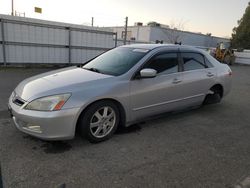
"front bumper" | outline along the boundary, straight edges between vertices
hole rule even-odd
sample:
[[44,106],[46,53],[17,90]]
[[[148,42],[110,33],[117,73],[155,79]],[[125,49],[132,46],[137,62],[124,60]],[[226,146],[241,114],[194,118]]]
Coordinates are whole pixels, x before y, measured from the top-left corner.
[[76,108],[66,109],[58,111],[49,112],[26,110],[19,106],[13,103],[11,99],[9,99],[9,104],[8,104],[11,115],[15,125],[19,130],[30,135],[37,137],[44,140],[65,140],[74,138],[75,134],[75,129],[79,112],[80,112],[80,108]]

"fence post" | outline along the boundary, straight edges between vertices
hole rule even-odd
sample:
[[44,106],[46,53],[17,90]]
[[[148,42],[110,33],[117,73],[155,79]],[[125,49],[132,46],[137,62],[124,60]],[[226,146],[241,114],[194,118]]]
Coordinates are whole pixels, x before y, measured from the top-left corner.
[[115,34],[115,47],[117,47],[117,32],[113,34]]
[[1,25],[1,33],[2,37],[1,35],[2,39],[2,48],[3,58],[3,62],[5,66],[7,65],[6,60],[6,54],[5,43],[4,28],[4,24],[3,19],[0,19]]
[[125,46],[127,41],[127,36],[128,22],[128,17],[126,17],[125,20],[125,29],[124,27],[125,31],[124,38],[124,42],[123,42]]
[[69,31],[68,40],[69,40],[68,44],[69,48],[68,55],[68,60],[69,62],[67,63],[71,63],[71,29],[72,28],[68,27],[68,33]]

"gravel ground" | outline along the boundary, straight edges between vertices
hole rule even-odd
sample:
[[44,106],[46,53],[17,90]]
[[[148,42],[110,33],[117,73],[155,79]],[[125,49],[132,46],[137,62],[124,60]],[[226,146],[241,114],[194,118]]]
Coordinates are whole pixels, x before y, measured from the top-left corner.
[[25,78],[49,69],[0,69],[0,156],[4,188],[10,188],[21,187],[25,188],[62,187],[135,187],[183,187],[187,188],[202,187],[221,188],[247,185],[250,174],[250,85],[250,66],[233,66],[233,86],[232,91],[220,104],[205,106],[198,109],[168,115],[152,120],[140,125],[135,125],[117,134],[111,139],[105,142],[97,144],[92,144],[78,136],[74,140],[61,142],[46,142],[29,136],[17,131],[8,115],[6,103],[11,92],[18,83]]

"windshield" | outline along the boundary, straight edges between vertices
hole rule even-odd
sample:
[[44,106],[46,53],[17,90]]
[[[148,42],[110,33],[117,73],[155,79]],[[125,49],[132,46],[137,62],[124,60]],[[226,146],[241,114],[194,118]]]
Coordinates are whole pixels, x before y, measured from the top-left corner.
[[109,51],[99,56],[88,63],[81,68],[83,68],[92,71],[104,74],[107,74],[117,76],[121,75],[125,73],[129,70],[143,57],[144,57],[148,50],[142,49],[129,48],[119,47],[121,48],[116,48]]

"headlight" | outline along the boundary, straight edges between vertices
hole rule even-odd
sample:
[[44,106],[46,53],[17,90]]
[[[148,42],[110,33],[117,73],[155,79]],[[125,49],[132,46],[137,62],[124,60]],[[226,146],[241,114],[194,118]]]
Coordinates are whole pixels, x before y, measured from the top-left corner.
[[61,95],[56,95],[39,98],[32,101],[25,106],[25,109],[30,110],[47,111],[53,111],[60,110],[69,98],[72,95],[70,94],[59,94]]

